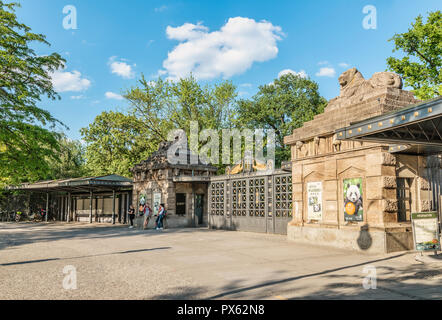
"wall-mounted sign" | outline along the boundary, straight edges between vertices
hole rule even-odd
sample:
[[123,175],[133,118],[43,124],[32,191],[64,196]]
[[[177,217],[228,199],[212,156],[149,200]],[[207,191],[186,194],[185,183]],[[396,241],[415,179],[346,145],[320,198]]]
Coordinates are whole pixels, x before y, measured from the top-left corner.
[[311,220],[322,220],[322,211],[323,213],[322,207],[323,203],[322,202],[322,182],[311,182],[307,184],[308,209],[308,219]]
[[158,214],[159,210],[159,206],[161,203],[161,193],[156,192],[154,193],[153,194],[153,212],[154,214]]
[[363,203],[362,182],[362,178],[353,178],[349,179],[343,179],[344,207],[344,217],[345,221],[363,221]]
[[146,196],[145,194],[141,194],[139,200],[139,204],[143,206],[146,204]]
[[437,212],[425,212],[421,213],[412,213],[412,219],[413,233],[415,246],[415,250],[422,251],[433,250],[440,251],[441,249],[439,234],[438,229],[438,221]]

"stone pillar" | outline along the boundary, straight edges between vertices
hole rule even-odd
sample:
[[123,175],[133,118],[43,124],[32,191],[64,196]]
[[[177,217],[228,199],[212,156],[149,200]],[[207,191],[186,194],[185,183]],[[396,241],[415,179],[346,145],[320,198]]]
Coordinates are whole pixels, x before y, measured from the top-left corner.
[[293,195],[293,218],[290,224],[293,225],[303,225],[304,221],[303,212],[303,183],[302,172],[303,168],[301,164],[296,164],[296,162],[293,162],[292,169],[292,173]]
[[394,155],[386,152],[374,152],[366,155],[366,196],[367,202],[364,206],[364,212],[367,216],[366,221],[369,225],[378,226],[383,226],[387,223],[394,223],[398,221],[398,217],[397,213],[398,209],[396,189],[396,159]]

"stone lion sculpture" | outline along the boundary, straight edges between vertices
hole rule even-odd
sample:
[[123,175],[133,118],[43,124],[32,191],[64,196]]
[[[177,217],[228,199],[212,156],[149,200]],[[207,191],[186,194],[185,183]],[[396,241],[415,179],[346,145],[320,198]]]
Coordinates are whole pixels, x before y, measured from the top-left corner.
[[380,72],[373,74],[372,78],[366,81],[363,76],[355,67],[342,73],[338,79],[340,86],[340,96],[329,101],[327,109],[330,110],[340,107],[343,103],[354,103],[363,100],[365,94],[378,88],[389,87],[402,89],[402,80],[400,76],[394,73],[388,72]]

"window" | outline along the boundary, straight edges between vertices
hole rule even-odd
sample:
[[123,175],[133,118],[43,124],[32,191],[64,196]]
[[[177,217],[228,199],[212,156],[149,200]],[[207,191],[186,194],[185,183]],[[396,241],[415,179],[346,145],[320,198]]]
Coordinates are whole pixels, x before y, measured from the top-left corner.
[[186,194],[184,193],[177,193],[176,196],[176,214],[179,215],[186,215]]

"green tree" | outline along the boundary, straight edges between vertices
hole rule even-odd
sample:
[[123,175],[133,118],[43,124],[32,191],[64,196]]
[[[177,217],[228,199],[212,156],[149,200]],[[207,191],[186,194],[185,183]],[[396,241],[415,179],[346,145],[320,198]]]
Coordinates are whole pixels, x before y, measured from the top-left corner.
[[236,96],[236,88],[231,82],[227,81],[211,86],[201,86],[192,75],[187,78],[181,79],[177,82],[172,82],[160,79],[156,81],[148,81],[142,76],[139,87],[132,88],[124,95],[131,105],[130,113],[137,117],[147,125],[154,135],[159,141],[167,139],[168,132],[172,129],[184,129],[189,136],[190,121],[198,121],[200,129],[219,129],[227,127],[231,118]]
[[231,82],[227,81],[211,86],[201,86],[193,76],[175,82],[159,79],[155,81],[148,81],[142,76],[138,86],[129,90],[125,95],[130,104],[130,114],[144,123],[148,129],[145,137],[151,148],[155,149],[161,141],[167,140],[169,132],[174,129],[182,129],[186,132],[188,139],[190,136],[190,121],[198,121],[199,131],[206,129],[222,130],[230,127],[237,95],[236,88]]
[[389,57],[387,60],[388,69],[402,76],[406,86],[412,87],[415,94],[419,99],[425,100],[442,95],[442,75],[441,71],[442,59],[442,16],[441,11],[429,12],[426,24],[423,20],[423,16],[419,15],[408,32],[400,34],[395,34],[391,40],[395,45],[393,52],[401,50],[404,55],[402,58]]
[[60,98],[53,88],[50,73],[63,66],[65,61],[56,53],[43,56],[37,55],[30,45],[36,43],[49,45],[44,35],[32,33],[29,27],[17,21],[15,9],[19,5],[15,3],[7,4],[0,0],[0,183],[7,184],[36,180],[48,174],[50,170],[49,159],[56,159],[59,148],[57,139],[58,135],[52,131],[56,126],[62,124],[48,112],[36,106],[42,96],[52,99]]
[[86,128],[81,129],[81,133],[86,143],[86,169],[88,174],[96,176],[111,174],[119,174],[125,176],[131,176],[130,169],[137,163],[148,158],[146,157],[156,149],[158,145],[153,146],[148,139],[149,135],[147,125],[134,116],[111,111],[102,113],[95,118],[94,122]]
[[290,135],[294,129],[301,127],[305,121],[312,120],[315,115],[323,112],[327,102],[318,92],[318,84],[312,80],[291,74],[287,74],[277,79],[271,84],[259,87],[259,92],[249,100],[239,100],[237,112],[238,114],[236,121],[238,127],[246,127],[252,129],[258,128],[266,130],[273,129],[276,135],[276,147],[275,149],[276,165],[279,166],[281,162],[290,159],[290,148],[284,145],[283,141],[284,137]]
[[86,163],[85,152],[85,148],[80,141],[68,139],[65,135],[61,135],[59,139],[60,150],[58,153],[58,159],[49,159],[50,173],[46,179],[62,179],[82,177],[86,174],[85,161]]

